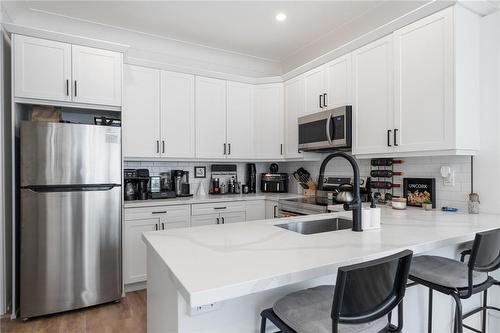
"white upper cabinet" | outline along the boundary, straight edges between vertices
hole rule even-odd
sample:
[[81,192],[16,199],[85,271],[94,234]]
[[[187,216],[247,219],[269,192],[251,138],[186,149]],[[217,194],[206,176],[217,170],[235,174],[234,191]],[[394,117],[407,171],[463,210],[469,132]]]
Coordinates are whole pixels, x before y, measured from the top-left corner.
[[253,109],[253,85],[228,81],[227,84],[227,158],[250,158],[254,156]]
[[41,39],[18,35],[14,35],[14,71],[15,97],[48,100],[56,102],[70,102],[118,107],[122,105],[122,77],[123,57],[121,53]]
[[13,41],[14,47],[14,72],[15,96],[18,97],[44,99],[58,101],[71,101],[72,97],[71,88],[71,45],[64,43],[18,35],[14,35]]
[[299,76],[285,82],[284,87],[284,131],[284,154],[285,158],[300,158],[304,155],[298,151],[298,125],[297,118],[305,114],[305,80],[303,76]]
[[193,75],[172,72],[162,71],[161,76],[161,157],[176,157],[183,158],[194,157],[195,151],[195,131],[194,86],[195,80]]
[[408,151],[443,150],[453,148],[454,124],[453,120],[454,114],[453,92],[454,88],[453,65],[453,9],[451,8],[418,21],[399,30],[394,33],[395,51],[395,124],[394,128],[396,132],[394,144],[398,151]]
[[120,106],[122,97],[122,66],[123,62],[121,53],[81,46],[72,45],[72,70],[74,86],[73,87],[74,102],[104,105]]
[[393,131],[393,40],[392,35],[376,41],[354,51],[352,56],[353,62],[353,142],[352,148],[353,154],[387,153],[393,151],[392,139]]
[[305,82],[305,94],[306,106],[305,115],[317,112],[325,109],[324,99],[326,95],[326,90],[325,67],[321,66],[310,71],[304,74]]
[[255,149],[256,157],[264,159],[282,159],[284,154],[283,139],[284,107],[283,92],[283,84],[263,84],[255,87],[255,120],[254,124],[255,128],[254,135]]
[[196,113],[196,157],[201,158],[225,158],[227,153],[226,134],[226,81],[217,79],[202,77],[196,77],[195,107]]
[[327,93],[325,97],[324,104],[326,108],[330,109],[352,104],[352,76],[351,61],[352,57],[350,53],[346,55],[338,58],[330,62],[326,65],[326,77]]
[[123,136],[123,156],[128,157],[141,158],[160,157],[160,71],[153,69],[130,65],[124,65],[124,83],[123,120],[122,126]]

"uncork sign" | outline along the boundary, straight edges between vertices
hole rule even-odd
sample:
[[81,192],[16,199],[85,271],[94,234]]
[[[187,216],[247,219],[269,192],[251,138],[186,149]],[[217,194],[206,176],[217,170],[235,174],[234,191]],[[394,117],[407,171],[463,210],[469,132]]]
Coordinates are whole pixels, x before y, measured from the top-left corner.
[[432,201],[432,207],[435,208],[436,206],[435,182],[435,178],[404,178],[403,181],[404,196],[407,200],[407,205],[412,206],[416,206],[421,207],[423,203],[429,200]]

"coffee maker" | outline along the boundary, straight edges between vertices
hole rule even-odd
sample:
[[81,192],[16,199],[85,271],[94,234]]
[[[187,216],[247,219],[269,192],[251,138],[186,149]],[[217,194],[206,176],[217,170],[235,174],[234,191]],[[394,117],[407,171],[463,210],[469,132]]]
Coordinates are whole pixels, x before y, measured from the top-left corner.
[[124,188],[125,186],[124,195],[124,201],[139,200],[146,200],[148,197],[149,169],[124,169]]
[[177,197],[183,197],[192,196],[192,194],[190,194],[189,173],[188,171],[180,170],[171,170],[172,183],[173,187],[174,190]]

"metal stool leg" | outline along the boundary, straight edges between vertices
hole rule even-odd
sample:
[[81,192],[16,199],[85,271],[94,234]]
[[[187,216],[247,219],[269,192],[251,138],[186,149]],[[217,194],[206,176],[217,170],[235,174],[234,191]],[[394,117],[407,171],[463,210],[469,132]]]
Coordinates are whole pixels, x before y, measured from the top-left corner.
[[487,289],[485,289],[483,295],[483,302],[482,321],[482,333],[486,333],[486,329],[487,313]]
[[433,291],[430,287],[429,290],[429,296],[428,315],[428,333],[432,333],[432,321],[433,303]]
[[267,317],[263,316],[261,318],[261,326],[260,333],[265,333],[266,329],[266,318]]
[[451,294],[451,295],[454,299],[456,303],[455,326],[454,324],[454,333],[463,333],[463,318],[461,301],[457,294]]

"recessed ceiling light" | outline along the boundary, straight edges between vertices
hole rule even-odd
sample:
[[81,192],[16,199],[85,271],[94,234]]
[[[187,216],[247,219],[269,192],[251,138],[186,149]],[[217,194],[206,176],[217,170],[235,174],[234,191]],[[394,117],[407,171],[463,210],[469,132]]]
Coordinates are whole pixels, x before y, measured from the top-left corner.
[[276,18],[277,21],[281,22],[285,21],[287,17],[285,13],[280,12],[280,13],[277,14],[275,18]]

